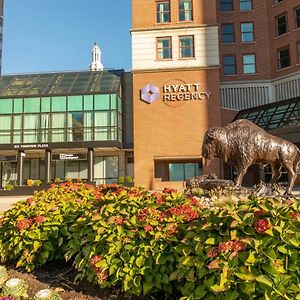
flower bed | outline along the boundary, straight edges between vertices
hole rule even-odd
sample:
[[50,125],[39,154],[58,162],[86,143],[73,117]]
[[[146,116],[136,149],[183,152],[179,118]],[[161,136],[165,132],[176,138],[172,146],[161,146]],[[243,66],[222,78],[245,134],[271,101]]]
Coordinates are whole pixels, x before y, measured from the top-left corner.
[[249,299],[263,297],[267,299],[298,299],[300,295],[300,199],[292,199],[286,202],[270,198],[263,198],[253,195],[236,200],[236,196],[223,207],[208,208],[203,205],[204,197],[186,196],[168,188],[161,192],[152,193],[140,188],[131,188],[115,185],[97,186],[68,182],[58,185],[53,185],[49,190],[40,192],[6,212],[1,220],[0,237],[0,253],[2,261],[15,261],[17,267],[23,267],[29,271],[51,260],[72,260],[78,272],[77,279],[84,278],[99,285],[100,288],[121,286],[123,290],[136,295],[161,293],[184,299]]

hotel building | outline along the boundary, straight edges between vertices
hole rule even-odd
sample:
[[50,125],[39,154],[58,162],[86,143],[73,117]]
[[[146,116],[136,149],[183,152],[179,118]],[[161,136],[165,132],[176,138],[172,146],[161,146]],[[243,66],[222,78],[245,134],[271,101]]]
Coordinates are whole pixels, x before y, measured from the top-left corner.
[[[165,1],[133,0],[132,51],[132,60],[134,115],[134,138],[135,178],[137,183],[153,188],[159,188],[163,186],[182,187],[182,180],[204,172],[215,172],[220,175],[229,176],[230,169],[218,161],[207,169],[202,166],[201,147],[204,132],[210,127],[224,125],[232,121],[240,110],[288,99],[294,103],[300,95],[300,6],[298,0],[220,0],[216,1],[194,0],[175,0]],[[255,118],[246,111],[236,116],[251,119],[267,130],[271,130],[276,118],[284,118],[285,134],[280,135],[300,144],[300,138],[293,138],[287,133],[295,129],[286,126],[292,114],[284,114],[286,106],[275,104],[269,122],[263,122],[261,118]],[[253,172],[247,175],[253,178],[264,177],[264,172],[253,167]],[[194,84],[202,94],[201,100],[193,100],[197,93],[192,88]],[[288,109],[295,114],[293,123],[300,117],[296,110]],[[270,112],[267,107],[258,109],[260,117],[265,111]]]

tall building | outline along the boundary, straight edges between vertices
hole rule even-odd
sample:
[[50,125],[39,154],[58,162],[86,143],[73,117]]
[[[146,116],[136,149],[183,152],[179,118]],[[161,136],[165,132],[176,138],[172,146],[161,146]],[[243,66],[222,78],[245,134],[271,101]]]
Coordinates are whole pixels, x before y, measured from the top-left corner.
[[[204,134],[207,129],[221,124],[220,101],[219,64],[219,49],[216,2],[212,1],[188,0],[166,1],[132,0],[132,62],[133,84],[134,138],[134,171],[136,184],[142,184],[149,188],[156,189],[164,187],[177,187],[182,188],[182,180],[203,173],[201,154],[201,146]],[[220,168],[216,162],[212,170],[218,173]]]
[[[132,41],[132,61],[134,112],[134,138],[135,178],[137,183],[152,188],[158,188],[164,186],[181,186],[184,179],[204,172],[229,173],[228,168],[218,161],[207,170],[202,164],[201,146],[204,133],[208,127],[223,125],[230,123],[240,110],[300,96],[300,0],[219,0],[215,1],[197,0],[133,0]],[[262,127],[263,120],[253,117]],[[283,116],[279,113],[273,115],[274,119]],[[292,122],[300,118],[297,112]],[[247,111],[238,116],[248,117]],[[281,112],[287,106],[281,105]],[[300,144],[300,139],[292,141]],[[194,100],[200,94],[200,100]],[[285,120],[284,125],[291,121]],[[265,125],[266,130],[272,129]],[[277,111],[276,106],[271,109]]]
[[0,0],[0,73],[1,75],[2,65],[2,53],[3,37],[3,16],[4,0]]
[[298,0],[219,0],[217,8],[218,14],[221,67],[220,74],[221,87],[221,99],[222,107],[237,110],[243,109],[300,96],[300,4]]

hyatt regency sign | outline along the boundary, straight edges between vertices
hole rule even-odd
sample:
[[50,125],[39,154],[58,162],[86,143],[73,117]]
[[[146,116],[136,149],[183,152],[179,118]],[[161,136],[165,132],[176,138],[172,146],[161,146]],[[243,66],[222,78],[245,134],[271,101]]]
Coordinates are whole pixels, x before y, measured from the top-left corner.
[[188,84],[190,83],[186,84],[180,84],[164,85],[163,88],[162,100],[165,101],[184,101],[197,100],[201,100],[210,99],[211,93],[211,91],[201,91],[200,87],[200,83],[196,83]]
[[165,104],[169,103],[176,102],[180,105],[179,103],[188,101],[199,100],[209,100],[211,96],[212,91],[206,91],[201,89],[200,83],[186,83],[182,81],[178,80],[174,80],[171,84],[167,84],[163,85],[162,89],[152,84],[148,84],[141,89],[140,94],[141,99],[149,104],[161,98]]

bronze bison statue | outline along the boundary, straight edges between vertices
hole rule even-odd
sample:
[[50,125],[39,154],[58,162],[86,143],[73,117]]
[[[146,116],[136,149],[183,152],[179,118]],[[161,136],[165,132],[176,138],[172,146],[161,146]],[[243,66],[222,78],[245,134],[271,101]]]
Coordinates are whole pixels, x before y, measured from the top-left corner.
[[237,175],[235,179],[235,185],[240,186],[249,166],[258,163],[271,164],[272,176],[271,183],[276,183],[281,174],[281,169],[283,165],[288,173],[289,184],[285,193],[290,194],[294,185],[295,180],[297,176],[296,172],[297,166],[300,160],[300,152],[296,145],[283,139],[274,136],[268,133],[253,123],[244,119],[240,119],[224,127],[214,127],[209,129],[205,135],[202,147],[202,155],[205,165],[209,165],[210,161],[215,157],[221,158],[226,163],[232,166],[236,169]]

